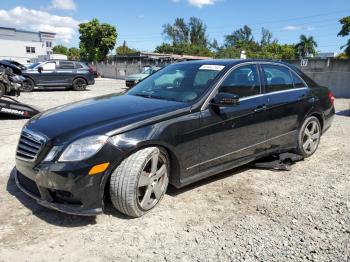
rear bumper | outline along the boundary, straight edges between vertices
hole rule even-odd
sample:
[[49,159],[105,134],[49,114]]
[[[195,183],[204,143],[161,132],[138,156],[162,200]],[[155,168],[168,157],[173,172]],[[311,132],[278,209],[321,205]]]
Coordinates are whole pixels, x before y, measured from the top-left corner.
[[88,85],[94,85],[95,83],[95,79],[93,76],[93,78],[88,80]]
[[324,112],[324,122],[323,126],[322,133],[325,133],[331,126],[333,122],[335,115],[335,109],[332,105],[332,107]]

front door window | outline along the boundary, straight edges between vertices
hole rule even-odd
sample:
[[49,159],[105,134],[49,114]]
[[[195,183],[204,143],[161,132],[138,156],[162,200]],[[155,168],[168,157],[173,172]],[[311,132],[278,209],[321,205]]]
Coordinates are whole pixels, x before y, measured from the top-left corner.
[[219,87],[219,92],[223,92],[230,93],[237,95],[241,98],[252,96],[260,94],[260,84],[258,71],[256,65],[247,65],[238,68],[231,72],[231,73],[223,82],[220,88]]

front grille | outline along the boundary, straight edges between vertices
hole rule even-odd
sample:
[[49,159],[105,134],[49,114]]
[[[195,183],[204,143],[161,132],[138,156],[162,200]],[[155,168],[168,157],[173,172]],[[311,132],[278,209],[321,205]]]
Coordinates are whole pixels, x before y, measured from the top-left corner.
[[41,139],[37,136],[29,133],[25,131],[23,131],[20,138],[18,145],[16,154],[18,158],[29,161],[34,161],[37,157],[43,145],[43,139]]
[[40,197],[40,193],[38,188],[35,182],[32,180],[23,175],[19,172],[17,170],[17,178],[20,185],[25,189],[31,193],[38,197]]

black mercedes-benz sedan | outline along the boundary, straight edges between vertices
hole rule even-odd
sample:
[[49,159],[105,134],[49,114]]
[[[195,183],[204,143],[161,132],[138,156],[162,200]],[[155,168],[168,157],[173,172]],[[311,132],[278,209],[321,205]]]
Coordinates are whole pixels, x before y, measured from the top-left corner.
[[153,74],[124,94],[115,94],[98,97],[59,107],[42,113],[31,119],[23,128],[17,148],[15,177],[18,187],[41,205],[70,214],[93,215],[103,212],[104,202],[108,197],[118,211],[132,217],[139,217],[151,210],[162,200],[169,183],[179,188],[204,178],[272,154],[293,151],[305,157],[311,156],[317,149],[321,136],[330,126],[334,115],[333,96],[327,87],[321,87],[295,67],[285,63],[262,60],[207,60],[172,64]]

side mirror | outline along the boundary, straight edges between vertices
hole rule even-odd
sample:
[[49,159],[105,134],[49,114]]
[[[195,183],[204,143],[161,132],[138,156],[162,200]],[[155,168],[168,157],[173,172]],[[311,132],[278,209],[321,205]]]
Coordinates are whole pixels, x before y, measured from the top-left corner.
[[37,70],[40,74],[43,70],[43,66],[42,68],[41,66],[37,68]]
[[221,92],[217,94],[216,94],[212,100],[210,104],[215,106],[224,107],[238,105],[239,103],[239,96],[234,94]]

